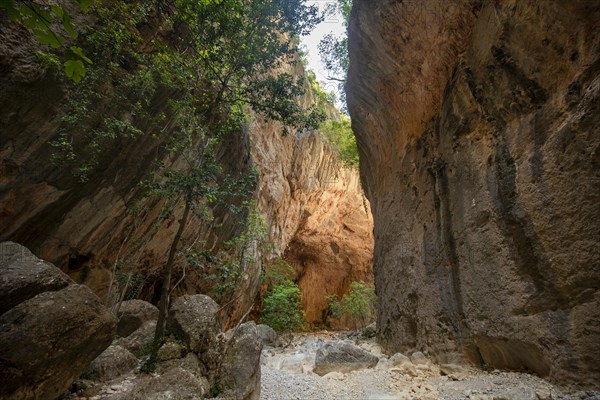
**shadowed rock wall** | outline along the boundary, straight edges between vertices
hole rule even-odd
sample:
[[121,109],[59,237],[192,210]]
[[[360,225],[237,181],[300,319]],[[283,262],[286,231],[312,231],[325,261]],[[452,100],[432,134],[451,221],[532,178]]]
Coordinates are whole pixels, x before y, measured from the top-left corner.
[[[156,302],[161,289],[161,273],[183,209],[182,204],[169,204],[142,198],[140,183],[153,168],[152,160],[162,157],[176,169],[186,165],[182,160],[170,159],[162,149],[162,144],[149,134],[117,143],[105,153],[87,182],[81,183],[65,169],[57,167],[51,162],[55,149],[49,144],[58,134],[72,85],[64,84],[62,75],[57,75],[35,60],[35,52],[39,47],[26,30],[0,19],[0,240],[11,240],[26,246],[38,256],[54,263],[79,283],[86,283],[101,299],[106,299],[112,276],[111,272],[117,260],[126,280],[128,271],[134,271],[129,290],[137,297]],[[306,274],[299,263],[297,278],[305,294],[305,305],[311,315],[319,315],[326,305],[323,297],[333,292],[343,293],[353,278],[371,281],[372,237],[372,218],[364,207],[365,200],[359,184],[357,171],[344,168],[334,150],[314,132],[283,137],[281,125],[253,119],[243,132],[230,138],[218,157],[225,170],[234,174],[244,174],[255,166],[261,174],[256,194],[259,210],[267,223],[275,250],[273,255],[285,255],[287,245],[305,243],[302,227],[310,227],[310,238],[337,250],[316,254],[314,267],[328,272],[334,279],[322,285],[318,274]],[[231,213],[226,203],[211,210],[215,220],[207,221],[192,215],[184,233],[181,247],[196,243],[205,243],[206,248],[214,250],[240,232],[243,215]],[[238,292],[245,294],[232,303],[231,319],[236,323],[253,303],[260,285],[260,263],[247,263]],[[207,292],[212,284],[201,272],[187,267],[185,277],[176,290],[176,294]],[[102,113],[112,101],[113,82],[105,82],[92,112]],[[159,91],[152,103],[157,114],[163,111],[171,94]],[[184,257],[178,253],[173,282],[183,278]],[[289,70],[297,76],[304,74],[303,65],[299,63]],[[347,233],[344,226],[361,225],[359,234]],[[314,103],[310,90],[301,100],[307,105]],[[140,131],[147,132],[144,121],[135,121]],[[309,215],[318,215],[318,227],[314,227]],[[356,252],[350,247],[360,244]]]
[[562,382],[596,385],[600,382],[600,247],[600,5],[592,1],[425,1],[355,0],[350,25],[350,63],[348,101],[361,156],[361,177],[374,214],[375,232],[374,270],[379,309],[378,322],[379,339],[388,350],[426,349],[442,361],[465,356],[473,362],[501,368],[526,369]]

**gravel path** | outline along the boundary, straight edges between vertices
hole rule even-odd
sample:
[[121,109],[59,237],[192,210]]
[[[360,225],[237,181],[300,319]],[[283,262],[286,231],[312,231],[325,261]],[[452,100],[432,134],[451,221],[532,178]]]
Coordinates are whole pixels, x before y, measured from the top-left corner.
[[[299,335],[287,349],[269,348],[263,349],[261,388],[261,400],[415,400],[419,399],[472,400],[509,400],[600,399],[600,392],[584,392],[568,393],[544,380],[530,374],[496,371],[488,372],[468,367],[460,367],[460,373],[443,376],[440,372],[440,366],[427,361],[413,369],[416,373],[409,374],[397,368],[381,365],[375,368],[367,369],[345,373],[333,372],[322,377],[312,372],[316,350],[327,341],[337,341],[343,338],[333,334]],[[382,358],[387,359],[377,344],[372,340],[358,342],[359,346]]]

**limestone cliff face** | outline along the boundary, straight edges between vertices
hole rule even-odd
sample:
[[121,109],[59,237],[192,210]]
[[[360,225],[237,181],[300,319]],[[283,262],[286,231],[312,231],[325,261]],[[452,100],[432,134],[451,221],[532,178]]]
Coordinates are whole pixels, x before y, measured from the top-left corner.
[[524,368],[562,382],[596,385],[600,382],[600,250],[600,8],[595,1],[425,1],[355,0],[350,25],[350,60],[348,103],[360,148],[362,180],[374,214],[375,230],[374,271],[379,310],[378,327],[380,341],[390,350],[427,349],[442,361],[463,355],[474,362],[502,368]]
[[251,130],[257,133],[252,157],[261,171],[258,191],[260,208],[270,229],[270,235],[275,246],[274,253],[282,256],[296,271],[296,280],[302,292],[304,305],[308,322],[324,322],[327,305],[325,296],[332,294],[346,294],[352,281],[372,282],[373,223],[368,204],[361,188],[357,171],[344,166],[329,144],[323,141],[317,131],[283,138],[271,124],[265,125],[256,121]]
[[[54,151],[49,143],[56,137],[69,93],[63,82],[35,60],[34,55],[37,45],[26,32],[6,24],[0,28],[0,238],[17,242],[29,248],[38,256],[53,262],[78,282],[88,284],[101,298],[106,299],[115,262],[119,259],[120,281],[127,280],[130,272],[129,292],[137,297],[157,302],[161,286],[160,275],[183,210],[182,205],[141,198],[139,183],[150,170],[161,144],[148,135],[118,144],[85,183],[80,183],[67,171],[52,165],[51,158]],[[309,315],[319,315],[324,307],[324,296],[333,292],[342,293],[349,284],[348,279],[369,281],[372,255],[372,219],[365,209],[357,172],[344,168],[334,151],[313,132],[301,136],[281,137],[281,126],[253,120],[242,134],[231,138],[218,157],[226,170],[234,174],[245,173],[254,165],[261,174],[257,195],[259,210],[269,227],[275,252],[267,256],[282,255],[295,264],[297,258],[309,251],[325,246],[310,265],[298,263],[298,280],[305,293],[305,300]],[[211,250],[219,249],[224,242],[239,233],[243,216],[232,214],[224,204],[211,211],[215,219],[209,222],[193,216],[183,235],[182,247],[201,242]],[[233,322],[246,312],[253,302],[260,285],[260,263],[247,263],[237,293],[244,293],[234,301],[228,315]],[[184,275],[185,257],[179,253],[174,281],[184,278],[176,290],[176,294],[205,292],[212,283],[200,272],[188,266]],[[316,268],[326,271],[331,278],[323,283],[314,273]],[[157,114],[168,97],[165,93],[157,96]],[[182,160],[169,159],[165,153],[164,161],[178,168]],[[110,103],[110,86],[103,101]],[[301,67],[295,67],[294,74],[304,73]],[[312,101],[310,94],[303,99],[307,104]],[[105,104],[94,104],[100,111]]]

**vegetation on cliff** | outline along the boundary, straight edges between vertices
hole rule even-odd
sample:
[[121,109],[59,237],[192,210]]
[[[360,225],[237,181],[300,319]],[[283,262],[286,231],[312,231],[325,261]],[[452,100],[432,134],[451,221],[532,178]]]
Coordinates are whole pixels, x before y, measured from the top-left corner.
[[[242,131],[250,110],[272,120],[282,121],[284,133],[317,127],[324,117],[318,108],[303,108],[297,98],[304,94],[304,78],[291,75],[285,67],[297,62],[295,35],[307,33],[321,19],[315,6],[307,6],[303,0],[272,1],[268,0],[177,0],[166,2],[131,2],[109,0],[97,3],[92,12],[94,22],[80,28],[81,34],[70,34],[69,42],[50,24],[63,15],[63,29],[75,32],[67,11],[31,1],[18,8],[8,2],[11,15],[36,33],[39,41],[52,47],[40,60],[51,70],[54,61],[62,56],[64,42],[89,64],[87,71],[71,68],[65,63],[67,75],[72,79],[67,109],[62,125],[54,142],[56,165],[70,168],[81,181],[91,180],[111,153],[117,153],[122,143],[143,136],[150,136],[158,142],[154,172],[145,186],[145,195],[164,199],[183,208],[164,268],[155,343],[156,350],[163,336],[171,288],[172,269],[182,235],[191,213],[201,214],[217,203],[242,204],[247,213],[249,203],[243,199],[251,196],[255,174],[251,170],[237,177],[230,177],[218,163],[217,156],[221,145]],[[247,244],[238,242],[239,258],[243,260]],[[56,39],[49,43],[40,33],[45,26],[46,34]]]
[[376,310],[375,306],[376,298],[374,287],[363,282],[351,282],[349,293],[344,295],[340,300],[334,294],[326,297],[329,304],[329,309],[333,318],[338,319],[348,317],[356,327],[364,327],[373,320]]

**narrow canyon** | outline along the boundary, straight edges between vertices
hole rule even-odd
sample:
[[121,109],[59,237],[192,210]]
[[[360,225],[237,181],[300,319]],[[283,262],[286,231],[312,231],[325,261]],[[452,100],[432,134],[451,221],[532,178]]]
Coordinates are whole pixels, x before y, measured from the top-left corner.
[[[403,400],[600,399],[600,2],[592,0],[339,0],[325,3],[300,0],[178,0],[171,2],[104,0],[23,0],[0,4],[0,369],[1,399],[70,399]],[[339,65],[344,77],[327,76],[346,91],[341,97],[325,91],[307,63],[306,34],[334,18],[346,21],[341,40],[326,36],[319,46],[326,66]]]

